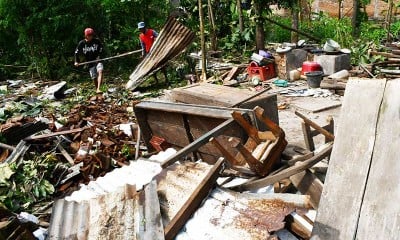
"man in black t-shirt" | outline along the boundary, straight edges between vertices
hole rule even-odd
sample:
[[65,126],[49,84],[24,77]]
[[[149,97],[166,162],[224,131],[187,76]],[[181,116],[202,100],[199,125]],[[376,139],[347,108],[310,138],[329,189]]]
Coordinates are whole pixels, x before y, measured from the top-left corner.
[[[96,38],[94,38],[94,30],[91,28],[86,28],[84,31],[85,39],[81,40],[78,45],[75,51],[75,66],[79,66],[79,58],[82,54],[85,58],[85,61],[92,61],[100,58],[103,51],[103,46],[101,42]],[[97,62],[89,64],[89,70],[90,76],[93,80],[96,87],[96,93],[101,93],[100,87],[102,83],[103,79],[103,64],[100,62]]]

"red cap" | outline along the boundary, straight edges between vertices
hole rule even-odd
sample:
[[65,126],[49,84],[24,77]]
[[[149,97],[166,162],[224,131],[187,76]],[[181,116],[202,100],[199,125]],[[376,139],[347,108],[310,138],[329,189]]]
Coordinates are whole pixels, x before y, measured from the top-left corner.
[[93,35],[94,34],[94,30],[91,28],[86,28],[84,31],[85,36]]

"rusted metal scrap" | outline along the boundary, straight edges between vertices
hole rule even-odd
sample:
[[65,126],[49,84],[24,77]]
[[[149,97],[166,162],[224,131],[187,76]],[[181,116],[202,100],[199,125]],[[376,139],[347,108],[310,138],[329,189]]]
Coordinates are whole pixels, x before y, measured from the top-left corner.
[[41,121],[37,121],[33,118],[29,117],[18,117],[9,119],[5,124],[0,125],[0,134],[4,137],[8,144],[17,144],[21,140],[38,132],[44,130],[48,128],[48,124]]
[[[223,189],[215,188],[194,215],[185,225],[185,233],[187,239],[201,239],[197,236],[204,236],[204,239],[230,239],[234,240],[245,239],[259,240],[266,239],[277,231],[285,227],[285,217],[293,212],[302,212],[307,209],[311,209],[310,199],[308,196],[292,194],[265,194],[237,193]],[[212,238],[206,238],[206,236],[212,236]],[[197,227],[201,225],[201,230]]]

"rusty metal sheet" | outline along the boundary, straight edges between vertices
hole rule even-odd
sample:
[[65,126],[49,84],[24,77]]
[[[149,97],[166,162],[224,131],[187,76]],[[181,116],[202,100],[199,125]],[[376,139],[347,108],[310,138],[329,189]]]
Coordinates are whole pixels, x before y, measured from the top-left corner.
[[192,42],[196,35],[189,29],[181,24],[176,20],[174,18],[170,17],[167,21],[164,27],[161,31],[154,44],[150,52],[140,64],[136,68],[130,76],[130,80],[128,82],[126,86],[127,89],[133,89],[140,85],[140,84],[144,82],[146,76],[150,75],[158,70],[164,66],[170,60],[177,56]]
[[308,196],[297,195],[293,194],[261,194],[239,193],[224,190],[217,188],[211,193],[209,198],[204,203],[202,207],[198,209],[191,219],[186,224],[184,230],[177,236],[177,240],[185,239],[200,240],[229,239],[233,240],[250,239],[248,240],[268,239],[274,232],[284,228],[284,220],[286,216],[295,211],[304,211],[311,207],[310,200]]

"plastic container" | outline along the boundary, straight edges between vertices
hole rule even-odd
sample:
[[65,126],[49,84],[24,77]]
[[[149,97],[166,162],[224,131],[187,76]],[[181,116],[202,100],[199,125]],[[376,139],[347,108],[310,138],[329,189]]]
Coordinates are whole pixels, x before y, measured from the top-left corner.
[[323,78],[324,73],[321,71],[316,71],[314,72],[310,72],[306,73],[307,80],[307,84],[308,84],[310,88],[319,88],[322,80]]
[[261,80],[262,81],[263,81],[276,77],[276,75],[275,68],[273,63],[270,63],[264,66],[260,66],[255,62],[251,62],[247,69],[248,74],[250,79],[251,79],[255,76],[259,76]]
[[293,70],[289,72],[289,80],[291,81],[295,81],[300,79],[301,78],[301,74],[300,71],[296,70]]
[[308,61],[307,61],[302,64],[302,75],[304,75],[308,72],[322,71],[322,68],[320,64],[316,62]]

